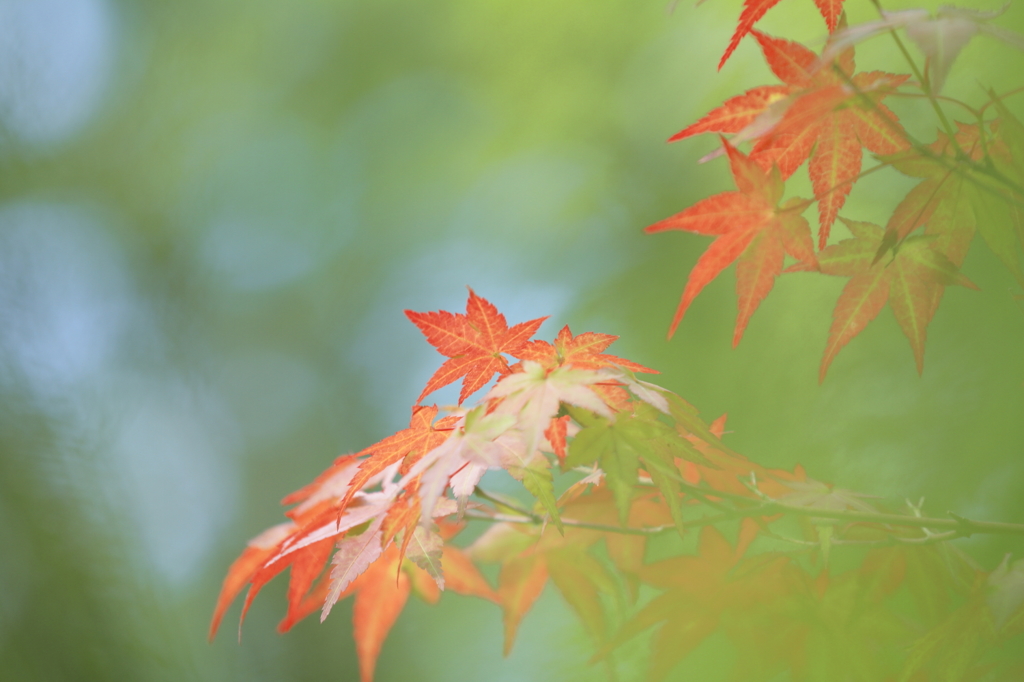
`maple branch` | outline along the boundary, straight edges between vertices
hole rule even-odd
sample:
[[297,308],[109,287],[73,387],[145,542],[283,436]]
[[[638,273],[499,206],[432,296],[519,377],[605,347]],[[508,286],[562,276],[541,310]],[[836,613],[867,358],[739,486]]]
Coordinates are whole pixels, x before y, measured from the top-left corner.
[[[684,528],[697,528],[742,518],[765,516],[780,512],[800,516],[849,522],[864,522],[924,529],[944,528],[948,531],[917,538],[906,538],[891,536],[885,540],[869,541],[834,539],[831,543],[838,546],[888,546],[898,544],[927,545],[979,534],[997,534],[1024,535],[1024,524],[978,521],[967,519],[951,512],[951,519],[932,518],[873,512],[861,512],[849,510],[830,510],[790,505],[773,500],[754,507],[683,521]],[[674,524],[646,527],[618,526],[588,522],[562,517],[563,525],[582,529],[621,534],[650,536],[674,529]],[[502,522],[529,525],[541,525],[545,520],[534,514],[517,516],[469,509],[464,517],[491,522]],[[816,545],[820,543],[790,538],[772,533],[776,539],[803,545]]]
[[[926,528],[926,535],[922,537],[915,537],[911,538],[892,535],[880,540],[852,540],[840,538],[833,538],[828,542],[833,546],[854,546],[875,548],[899,545],[908,545],[923,546],[952,540],[963,536],[957,531],[953,530],[942,533],[928,533]],[[822,545],[820,541],[795,538],[777,533],[773,531],[767,531],[766,536],[785,542],[806,547],[814,547]]]
[[[915,515],[894,514],[879,512],[863,512],[851,510],[831,510],[787,504],[783,501],[769,497],[756,487],[756,481],[741,480],[755,497],[688,484],[680,478],[672,477],[682,490],[704,500],[709,496],[754,504],[754,506],[735,510],[722,515],[723,518],[714,521],[745,517],[766,516],[776,512],[816,518],[826,518],[849,522],[863,522],[928,529],[943,529],[954,532],[952,537],[968,537],[973,534],[1001,534],[1024,535],[1024,524],[976,521],[948,512],[950,519],[922,517],[918,511]],[[684,521],[684,526],[693,524]]]
[[831,510],[791,505],[777,500],[768,500],[758,507],[743,511],[748,515],[759,515],[766,510],[816,518],[832,519],[848,522],[862,522],[929,529],[946,529],[954,533],[953,537],[968,537],[974,534],[999,534],[1024,535],[1024,524],[1000,522],[973,521],[950,512],[951,519],[933,518],[876,512],[865,512],[850,510]]
[[[696,528],[742,518],[761,517],[779,513],[851,523],[860,522],[925,529],[945,529],[944,533],[930,534],[922,538],[901,538],[894,536],[884,541],[855,541],[835,539],[837,545],[901,544],[929,544],[979,534],[1001,534],[1024,535],[1024,524],[971,520],[951,512],[949,519],[849,510],[832,510],[793,505],[764,496],[759,500],[744,495],[694,486],[683,482],[680,487],[706,504],[720,510],[725,507],[707,498],[715,497],[754,504],[750,507],[728,510],[716,515],[684,520],[683,526]],[[466,517],[481,520],[536,525],[544,524],[544,518],[508,500],[493,495],[478,487],[474,492],[477,496],[490,502],[516,511],[516,515],[469,510],[465,512]],[[653,535],[675,528],[672,524],[643,528],[592,523],[562,517],[562,521],[567,526],[599,531],[635,535]]]
[[[562,517],[561,521],[564,525],[583,529],[632,535],[653,535],[676,528],[673,524],[651,527],[637,528],[626,526],[615,526],[585,522]],[[518,516],[503,514],[490,514],[476,510],[467,510],[463,516],[484,521],[534,525],[539,525],[545,521],[535,515],[525,516]]]

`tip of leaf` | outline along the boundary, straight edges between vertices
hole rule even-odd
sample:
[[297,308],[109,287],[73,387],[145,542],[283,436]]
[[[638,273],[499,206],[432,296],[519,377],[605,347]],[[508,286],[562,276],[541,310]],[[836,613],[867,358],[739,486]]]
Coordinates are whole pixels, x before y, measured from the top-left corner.
[[745,34],[742,24],[737,27],[726,49],[721,58],[717,67],[720,72],[724,65],[737,47],[740,41]]
[[670,326],[667,336],[667,340],[670,340],[675,333],[684,316],[689,304],[689,301],[684,300],[680,302]]
[[746,325],[739,326],[738,324],[734,331],[734,335],[732,341],[732,346],[734,349],[737,348],[744,334]]
[[819,372],[819,385],[823,384],[825,378],[829,367],[830,362],[823,361],[822,365]]

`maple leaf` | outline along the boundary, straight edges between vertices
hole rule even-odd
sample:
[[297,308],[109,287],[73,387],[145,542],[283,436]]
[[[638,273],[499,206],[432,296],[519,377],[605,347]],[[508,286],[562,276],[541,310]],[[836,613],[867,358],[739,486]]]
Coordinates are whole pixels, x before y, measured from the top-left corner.
[[625,522],[630,511],[641,462],[651,479],[663,493],[673,520],[682,535],[683,527],[679,504],[680,490],[678,483],[679,475],[674,463],[675,458],[700,458],[692,446],[667,424],[662,421],[658,412],[640,403],[631,414],[618,413],[614,421],[570,407],[570,414],[582,427],[570,445],[566,464],[571,467],[596,463],[605,474],[606,483],[613,493],[621,522]]
[[[360,668],[362,682],[371,682],[376,662],[386,637],[404,606],[414,584],[422,583],[421,576],[433,587],[434,582],[427,578],[425,572],[411,564],[402,560],[397,545],[391,545],[357,577],[348,586],[340,596],[343,599],[354,594],[353,615],[353,631]],[[449,588],[461,594],[481,597],[497,603],[500,598],[471,562],[455,547],[445,545],[442,560],[446,566]],[[428,596],[427,601],[436,601],[436,597]]]
[[435,508],[451,478],[468,464],[476,464],[496,468],[500,467],[502,462],[501,455],[506,448],[499,438],[512,427],[515,421],[514,416],[502,414],[486,414],[484,407],[480,406],[467,413],[460,428],[452,433],[445,441],[418,460],[409,470],[397,486],[404,489],[412,479],[420,479],[421,523],[428,524],[435,513]]
[[860,172],[864,147],[879,155],[895,153],[908,147],[906,135],[896,116],[881,101],[891,91],[907,80],[908,76],[877,72],[854,73],[853,49],[839,54],[834,68],[821,68],[816,54],[797,43],[771,37],[755,31],[755,35],[773,72],[791,88],[791,103],[776,125],[758,140],[750,156],[766,167],[774,163],[779,165],[784,179],[792,175],[805,159],[810,159],[808,170],[818,202],[819,222],[819,248],[824,248],[830,229]]
[[361,682],[372,682],[376,661],[387,635],[407,601],[411,589],[409,577],[403,572],[397,572],[398,579],[394,578],[401,562],[397,546],[391,545],[388,550],[351,584],[350,592],[356,593],[353,608],[353,632],[360,669]]
[[[498,590],[505,615],[506,631],[506,652],[511,649],[519,623],[541,592],[549,577],[595,639],[604,640],[608,624],[598,595],[607,594],[619,599],[625,596],[604,565],[585,550],[603,539],[612,562],[635,588],[635,574],[642,564],[647,538],[643,536],[600,531],[576,526],[566,526],[564,534],[518,524],[500,523],[490,526],[466,551],[476,561],[501,564]],[[618,522],[612,494],[604,484],[598,484],[585,491],[577,486],[575,494],[564,494],[559,502],[573,519],[608,526]],[[648,491],[632,500],[628,523],[634,528],[660,526],[672,522],[664,502],[652,503],[655,494]]]
[[510,370],[503,353],[513,354],[525,344],[547,318],[545,317],[518,324],[510,329],[504,316],[490,303],[470,290],[465,315],[443,311],[421,313],[406,310],[405,314],[421,331],[438,351],[449,358],[433,375],[417,400],[418,403],[428,394],[461,378],[463,383],[459,399],[460,404],[470,395],[482,387],[496,374],[507,374]]
[[276,552],[279,545],[295,528],[295,523],[288,522],[273,526],[249,541],[245,550],[232,564],[229,568],[216,604],[209,630],[208,637],[212,642],[226,610],[249,581]]
[[678,141],[697,134],[713,132],[722,133],[737,133],[747,128],[773,105],[786,100],[792,91],[788,85],[776,85],[752,88],[743,94],[731,98],[696,122],[670,137],[669,142]]
[[[524,360],[521,371],[501,379],[488,394],[484,400],[499,401],[493,409],[495,414],[514,415],[516,422],[514,431],[522,436],[520,444],[509,451],[510,465],[505,467],[543,504],[561,533],[563,530],[553,492],[552,478],[546,458],[534,457],[542,443],[547,443],[559,459],[563,458],[568,425],[558,414],[563,407],[572,406],[582,408],[608,419],[613,419],[616,410],[634,409],[623,386],[627,386],[640,401],[664,413],[669,413],[669,403],[658,387],[638,381],[626,371],[618,368],[595,370],[574,369],[575,365],[565,364],[550,370],[531,360]],[[611,404],[603,389],[620,389],[625,395],[625,402]]]
[[[718,68],[720,70],[736,48],[743,37],[752,32],[754,24],[762,18],[766,12],[777,4],[781,0],[744,0],[744,6],[736,29],[719,63]],[[830,32],[835,31],[839,24],[844,0],[814,0]]]
[[[1017,249],[1022,240],[1015,233],[1021,226],[1020,199],[1008,189],[973,171],[973,167],[964,161],[961,154],[976,166],[991,162],[1012,177],[1020,173],[1017,150],[1012,149],[1005,136],[1015,133],[1020,125],[1004,107],[996,135],[989,135],[977,125],[957,122],[957,131],[952,139],[940,131],[935,142],[922,151],[914,150],[883,158],[904,174],[922,179],[898,205],[887,225],[884,246],[887,250],[924,224],[925,234],[935,236],[937,247],[946,254],[954,265],[961,266],[975,233],[980,232],[984,240],[1020,283],[1024,284]],[[884,255],[881,248],[876,257]]]
[[418,567],[427,572],[435,582],[439,590],[445,590],[445,580],[442,567],[442,558],[444,542],[440,535],[436,532],[423,526],[417,526],[413,532],[409,552],[405,555],[416,563]]
[[647,678],[656,681],[665,678],[675,665],[716,630],[723,615],[732,610],[750,611],[766,598],[786,594],[789,586],[783,579],[787,558],[776,559],[774,566],[768,565],[748,580],[737,580],[728,575],[742,557],[744,545],[733,548],[717,529],[706,526],[699,535],[698,556],[678,556],[642,566],[639,573],[644,583],[666,590],[645,605],[625,625],[595,656],[594,660],[604,659],[613,648],[653,626],[660,625],[651,643],[650,669]]
[[523,371],[504,378],[495,385],[487,395],[488,400],[502,400],[494,411],[514,417],[517,429],[526,436],[524,455],[531,456],[538,448],[551,421],[557,414],[562,403],[580,406],[610,418],[613,412],[591,388],[595,384],[610,380],[608,376],[602,372],[561,367],[549,371],[539,364],[528,360],[523,363]]
[[505,633],[503,655],[508,656],[513,646],[519,625],[523,617],[540,595],[548,577],[546,561],[543,554],[532,554],[514,558],[503,565],[499,575],[497,591],[503,611]]
[[783,191],[783,183],[777,172],[767,173],[757,164],[723,140],[738,191],[714,195],[671,217],[647,227],[644,232],[654,233],[670,230],[683,230],[717,237],[701,257],[691,272],[668,333],[672,336],[692,301],[702,289],[730,264],[737,260],[737,287],[739,311],[733,338],[734,347],[738,344],[752,314],[771,289],[775,278],[781,273],[785,253],[810,265],[816,261],[808,223],[800,214],[809,202],[794,198],[779,206]]
[[608,624],[600,598],[601,594],[614,595],[618,593],[614,576],[594,556],[577,545],[571,545],[550,551],[545,554],[549,576],[552,582],[561,593],[591,635],[599,643],[603,643],[607,636]]
[[935,245],[934,239],[927,236],[909,237],[902,242],[891,259],[875,260],[885,232],[875,224],[843,220],[855,237],[828,247],[819,254],[820,271],[826,274],[850,277],[836,304],[819,378],[823,380],[830,364],[840,350],[872,320],[888,302],[912,347],[919,372],[923,370],[923,355],[927,326],[935,312],[938,300],[946,285],[957,284],[977,289]]
[[340,540],[337,544],[337,549],[332,560],[333,567],[330,576],[330,587],[322,608],[321,623],[325,620],[333,606],[350,583],[366,570],[382,553],[382,539],[381,526],[385,516],[379,516],[362,534]]
[[424,455],[436,448],[452,435],[456,418],[446,417],[433,424],[439,409],[435,406],[426,407],[416,405],[413,409],[409,427],[357,453],[354,457],[369,456],[359,464],[359,470],[353,474],[338,507],[344,510],[357,492],[370,483],[386,469],[398,462],[403,462],[402,470],[407,471]]
[[553,344],[542,340],[530,341],[512,355],[523,361],[529,360],[537,363],[546,369],[552,369],[564,365],[570,365],[577,369],[599,369],[618,366],[634,372],[658,374],[657,371],[613,355],[602,353],[619,337],[612,335],[587,332],[574,337],[567,324],[558,333]]
[[958,267],[962,264],[978,225],[971,201],[975,193],[971,181],[956,169],[957,158],[962,150],[973,162],[984,158],[984,147],[978,126],[959,123],[955,141],[939,131],[936,140],[924,152],[912,149],[882,159],[904,174],[923,179],[898,204],[886,226],[882,247],[876,255],[879,259],[889,250],[923,225],[926,233],[937,237],[936,246]]
[[[300,502],[299,506],[287,512],[293,521],[273,527],[257,536],[229,569],[211,621],[210,639],[215,635],[224,612],[247,582],[250,586],[241,613],[239,629],[252,602],[264,585],[287,568],[291,568],[288,596],[288,612],[278,629],[286,630],[299,620],[318,608],[323,607],[325,616],[343,588],[380,554],[381,545],[379,528],[393,500],[395,488],[393,478],[397,472],[398,461],[365,483],[370,486],[382,481],[384,490],[377,492],[354,491],[350,505],[339,511],[338,496],[347,489],[355,470],[356,460],[350,455],[339,459],[311,484],[286,497],[285,502]],[[328,560],[337,540],[340,549],[333,578],[335,589],[331,591],[326,580],[314,589],[312,585]],[[365,524],[370,524],[369,533],[346,538],[346,534]]]
[[441,561],[445,569],[446,588],[460,594],[480,597],[496,603],[500,603],[500,597],[482,575],[466,554],[457,547],[446,543],[442,551]]
[[551,445],[554,452],[560,463],[564,464],[566,455],[568,428],[570,418],[567,414],[563,416],[553,418],[543,435]]
[[810,157],[809,173],[818,202],[819,222],[819,248],[824,248],[830,229],[860,172],[863,146],[876,154],[893,154],[909,146],[905,134],[895,115],[880,101],[909,77],[880,72],[854,73],[853,49],[833,53],[826,49],[835,59],[835,69],[824,67],[819,57],[802,45],[750,30],[758,42],[770,69],[785,85],[757,87],[731,99],[670,139],[675,140],[706,132],[736,133],[733,144],[749,140],[757,140],[749,157],[767,170],[777,164],[785,181]]
[[[337,601],[354,594],[353,629],[363,682],[370,682],[384,638],[402,609],[415,581],[418,593],[430,602],[446,584],[440,573],[441,561],[447,566],[447,587],[457,592],[500,602],[496,593],[464,554],[455,547],[442,546],[441,536],[416,524],[420,512],[414,480],[407,487],[416,504],[394,493],[400,486],[390,481],[400,464],[395,460],[381,478],[384,488],[380,493],[359,491],[339,518],[336,498],[316,502],[306,513],[293,515],[295,520],[272,527],[255,538],[229,569],[211,621],[210,638],[214,637],[226,609],[246,584],[250,583],[239,625],[262,587],[287,567],[292,567],[288,591],[288,613],[277,628],[283,632],[314,611],[321,610],[322,622]],[[321,484],[306,487],[285,499],[310,501],[328,488],[340,495],[337,483],[340,474],[351,475],[352,458],[343,458],[317,479]],[[426,567],[425,571],[412,563],[402,563],[405,546],[411,538],[413,549],[408,556]],[[411,527],[401,521],[403,507],[414,508]],[[407,534],[401,548],[393,542],[397,529]],[[446,515],[454,512],[454,501],[451,506],[437,505],[437,513]],[[444,537],[449,537],[462,527],[445,524]],[[332,567],[330,573],[313,586],[327,563]],[[328,561],[335,546],[334,558]]]

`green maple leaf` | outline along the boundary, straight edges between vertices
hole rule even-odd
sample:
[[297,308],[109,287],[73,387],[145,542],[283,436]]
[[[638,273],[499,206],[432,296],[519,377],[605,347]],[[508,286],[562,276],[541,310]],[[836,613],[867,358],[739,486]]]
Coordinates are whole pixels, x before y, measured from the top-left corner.
[[875,257],[880,259],[886,251],[920,227],[925,226],[924,233],[937,237],[936,246],[958,268],[963,262],[974,235],[979,232],[989,247],[1024,287],[1024,279],[1017,250],[1024,240],[1024,199],[998,178],[978,170],[984,167],[993,167],[1018,188],[1024,184],[1024,128],[993,94],[993,101],[1002,116],[991,132],[973,124],[959,123],[954,140],[941,132],[925,152],[912,150],[883,159],[905,174],[923,179],[898,205],[886,227],[886,238]]
[[875,259],[885,236],[883,229],[876,225],[842,219],[855,237],[828,247],[818,255],[820,270],[826,274],[850,277],[837,302],[826,348],[822,361],[819,379],[823,380],[831,363],[841,349],[873,320],[888,302],[911,345],[919,373],[923,368],[923,357],[927,326],[934,314],[946,285],[955,284],[977,289],[937,247],[937,239],[929,236],[910,237],[902,241],[891,256]]
[[648,449],[647,442],[650,436],[645,424],[624,414],[619,414],[616,419],[610,419],[581,410],[570,408],[570,415],[583,427],[570,444],[566,462],[566,466],[583,466],[595,463],[605,472],[606,482],[613,493],[621,522],[625,524],[634,490],[638,480],[637,473],[641,453]]

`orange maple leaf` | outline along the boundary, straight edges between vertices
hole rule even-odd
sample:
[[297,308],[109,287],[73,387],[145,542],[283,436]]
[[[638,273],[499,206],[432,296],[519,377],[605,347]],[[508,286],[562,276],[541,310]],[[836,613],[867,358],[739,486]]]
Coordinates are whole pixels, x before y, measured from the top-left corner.
[[404,607],[410,593],[410,582],[407,575],[399,572],[397,582],[395,576],[401,560],[396,546],[392,546],[362,574],[354,580],[350,588],[355,594],[353,609],[353,631],[360,668],[361,682],[372,682],[376,662],[386,637]]
[[507,374],[511,370],[503,354],[513,354],[526,344],[547,317],[539,318],[518,324],[510,329],[504,316],[488,301],[478,296],[470,288],[466,314],[439,311],[422,313],[406,310],[405,314],[421,331],[438,351],[449,358],[433,375],[417,400],[418,403],[428,394],[461,378],[463,383],[459,399],[459,405],[470,395],[482,387],[496,374]]
[[690,304],[700,291],[732,262],[737,261],[737,287],[739,310],[733,340],[733,346],[738,344],[752,314],[773,286],[775,277],[781,273],[785,252],[812,267],[816,261],[808,223],[800,214],[810,203],[804,200],[792,199],[778,206],[783,193],[783,183],[777,171],[768,174],[756,163],[738,151],[723,139],[733,175],[739,191],[722,193],[703,200],[682,212],[645,228],[645,232],[654,233],[669,230],[683,230],[717,237],[691,271],[668,334],[672,336]]
[[784,178],[788,178],[809,157],[809,174],[817,197],[820,223],[819,248],[824,248],[830,229],[860,172],[863,146],[876,154],[892,154],[910,146],[895,114],[880,102],[887,94],[907,80],[908,76],[877,72],[854,73],[854,55],[852,47],[841,54],[832,68],[820,68],[815,54],[798,43],[771,37],[753,30],[773,73],[791,88],[794,99],[777,125],[757,143],[750,156],[764,165],[778,164]]
[[278,546],[295,526],[291,523],[283,523],[266,530],[257,537],[252,539],[242,553],[229,568],[216,604],[209,630],[208,637],[212,642],[226,610],[245,586],[264,564],[276,554]]
[[436,405],[427,407],[418,405],[413,408],[410,426],[357,453],[353,457],[368,456],[360,464],[338,505],[339,510],[344,510],[357,492],[374,477],[396,462],[402,461],[401,472],[405,472],[424,455],[440,445],[451,435],[455,417],[446,417],[434,423],[438,410]]
[[767,170],[777,164],[784,180],[789,178],[809,157],[809,173],[818,202],[819,222],[819,248],[824,248],[830,229],[860,173],[864,147],[878,155],[894,154],[908,147],[905,134],[895,115],[880,101],[909,77],[878,72],[855,73],[853,49],[843,50],[832,69],[819,64],[817,55],[800,44],[750,30],[760,45],[769,67],[784,85],[759,87],[730,99],[698,121],[671,137],[672,141],[707,132],[740,133],[737,139],[757,139],[749,158]]
[[617,366],[636,372],[656,374],[660,372],[616,356],[603,353],[618,337],[613,335],[586,332],[574,337],[567,325],[558,332],[553,344],[542,340],[530,341],[511,355],[521,360],[536,362],[548,370],[563,365],[571,365],[578,369],[599,369],[607,367]]

